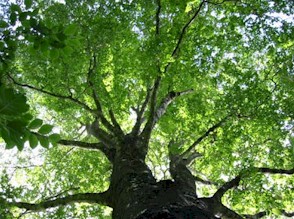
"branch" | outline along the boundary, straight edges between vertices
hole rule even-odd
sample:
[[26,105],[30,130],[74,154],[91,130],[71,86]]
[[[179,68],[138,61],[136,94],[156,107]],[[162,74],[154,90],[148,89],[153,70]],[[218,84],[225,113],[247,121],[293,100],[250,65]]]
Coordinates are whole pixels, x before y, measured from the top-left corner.
[[71,195],[66,196],[64,197],[46,201],[42,201],[38,203],[17,202],[15,201],[7,201],[3,198],[0,198],[0,203],[7,205],[16,207],[21,208],[32,211],[39,211],[44,210],[50,208],[66,205],[74,203],[94,203],[109,206],[110,204],[108,200],[108,192],[105,192],[101,193],[82,193]]
[[194,180],[197,182],[199,182],[206,185],[217,185],[217,184],[208,180],[205,180],[197,176],[194,176]]
[[145,142],[148,142],[150,137],[153,126],[153,123],[155,116],[156,105],[157,95],[160,84],[162,78],[159,76],[158,76],[155,81],[154,84],[152,91],[152,93],[150,103],[150,115],[148,120],[143,130],[141,135]]
[[193,92],[193,89],[188,89],[190,90],[187,90],[179,92],[172,91],[168,93],[166,97],[164,98],[159,106],[156,110],[153,123],[154,123],[153,126],[155,125],[162,115],[164,115],[166,111],[168,106],[178,97],[182,96],[186,94],[189,94]]
[[256,169],[259,170],[257,171],[264,173],[279,174],[294,174],[294,168],[288,170],[282,169],[274,169],[262,167]]
[[[100,102],[99,97],[92,81],[91,80],[93,74],[97,66],[97,61],[95,53],[90,61],[90,63],[87,77],[87,81],[92,91],[92,96],[95,103],[96,107],[95,115],[99,118],[104,126],[110,131],[115,134],[119,136],[123,133],[119,132],[118,131],[119,128],[121,131],[120,127],[115,127],[108,121],[104,115],[102,110],[102,106]],[[117,124],[118,126],[118,123]]]
[[139,109],[139,106],[137,110],[135,108],[134,111],[136,112],[137,116],[136,122],[131,132],[133,136],[134,134],[135,136],[139,133],[141,125],[143,121],[143,115],[146,109],[148,103],[150,99],[151,91],[151,89],[147,89],[147,91],[145,99],[141,107],[141,109]]
[[225,206],[219,201],[215,199],[212,197],[206,198],[206,197],[204,198],[200,198],[198,199],[200,203],[204,203],[201,205],[207,206],[207,209],[215,215],[219,215],[218,216],[217,218],[228,219],[242,219],[243,217],[232,210]]
[[161,4],[161,0],[157,0],[157,4],[158,8],[157,6],[156,17],[156,35],[159,35],[160,31],[160,18]]
[[[207,1],[202,1],[199,6],[198,8],[194,14],[183,27],[180,33],[180,35],[171,56],[174,58],[175,58],[180,48],[180,46],[182,42],[186,32],[187,32],[187,30],[191,24],[199,14],[203,6],[206,2]],[[172,62],[168,62],[164,69],[164,73],[166,73],[167,72],[169,67],[171,63]]]
[[219,2],[205,1],[208,3],[214,5],[220,5],[226,2],[233,2],[237,3],[238,2],[242,2],[239,0],[224,0],[220,2]]
[[220,214],[221,218],[224,219],[243,219],[243,217],[234,211],[225,206],[220,202],[219,202],[218,206],[218,210],[217,214]]
[[151,110],[151,115],[143,131],[150,132],[145,134],[147,135],[145,136],[150,136],[150,133],[153,128],[160,118],[165,114],[168,107],[176,98],[193,92],[193,89],[188,89],[190,90],[187,90],[179,92],[172,91],[167,94],[165,98],[163,98],[161,102],[157,108],[152,111]]
[[[230,189],[234,187],[236,187],[239,185],[242,175],[243,177],[245,172],[244,172],[242,173],[241,173],[233,179],[232,180],[227,182],[217,190],[215,194],[213,196],[216,200],[220,201],[223,195]],[[254,168],[259,172],[265,173],[280,174],[293,174],[294,172],[294,168],[289,170],[279,169],[261,168]]]
[[[261,211],[263,212],[259,212],[253,215],[247,215],[249,214],[243,215],[243,216],[248,219],[255,219],[262,218],[262,217],[267,215],[267,212],[265,211]],[[287,217],[294,217],[294,212],[286,212],[285,210],[281,209],[277,210],[283,215]]]
[[284,210],[280,210],[282,214],[288,217],[294,217],[294,212],[287,212]]
[[109,112],[110,118],[115,130],[115,133],[119,135],[120,136],[124,136],[124,133],[121,128],[115,117],[115,116],[112,110],[110,108]]
[[227,182],[217,190],[215,194],[213,196],[216,200],[220,202],[223,195],[230,189],[239,185],[241,179],[241,175],[239,175],[233,179],[232,180]]
[[94,114],[95,111],[89,107],[89,106],[82,102],[77,99],[73,98],[72,95],[66,96],[58,94],[53,93],[33,86],[32,85],[24,84],[17,82],[14,78],[9,75],[8,76],[12,81],[15,84],[19,86],[31,89],[50,96],[56,97],[56,98],[68,100],[80,106],[91,113]]
[[[201,136],[184,152],[183,152],[181,156],[184,157],[188,155],[195,147],[196,146],[211,133],[218,128],[226,121],[229,116],[224,117],[220,122],[219,122],[211,127]],[[192,153],[191,157],[193,155]]]
[[97,143],[90,143],[78,141],[66,140],[60,140],[58,143],[65,146],[75,146],[86,149],[91,149],[98,150],[102,151],[109,160],[109,161],[113,162],[114,160],[115,154],[115,150],[114,148],[110,148],[106,146],[106,145],[101,142]]

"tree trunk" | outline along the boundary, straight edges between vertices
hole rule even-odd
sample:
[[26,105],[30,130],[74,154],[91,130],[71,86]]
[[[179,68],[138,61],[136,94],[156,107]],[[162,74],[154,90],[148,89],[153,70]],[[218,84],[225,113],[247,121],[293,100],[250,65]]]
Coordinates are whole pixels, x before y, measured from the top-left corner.
[[[174,177],[177,179],[165,180],[157,182],[145,162],[146,153],[143,149],[148,147],[141,143],[139,139],[126,138],[118,148],[113,165],[113,171],[111,179],[111,183],[109,191],[110,193],[111,204],[113,208],[113,219],[134,219],[167,218],[182,219],[186,218],[193,219],[206,219],[215,218],[212,213],[209,212],[208,205],[204,202],[197,198],[196,193],[195,186],[189,186],[188,179],[181,181],[179,177]],[[175,170],[179,176],[181,171],[188,171],[184,165],[181,169]],[[175,173],[171,175],[177,176],[177,174]]]

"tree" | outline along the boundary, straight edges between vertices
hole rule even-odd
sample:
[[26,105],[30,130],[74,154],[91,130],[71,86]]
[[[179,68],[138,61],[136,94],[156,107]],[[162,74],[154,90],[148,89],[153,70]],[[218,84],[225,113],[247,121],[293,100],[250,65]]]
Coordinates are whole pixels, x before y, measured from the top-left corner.
[[[293,216],[293,141],[293,15],[293,1],[276,0],[169,1],[165,0],[143,1],[67,0],[63,3],[52,1],[37,1],[25,0],[23,4],[6,4],[2,17],[1,56],[2,64],[0,106],[1,135],[8,149],[16,146],[21,151],[28,141],[32,149],[39,144],[46,148],[42,153],[42,165],[33,165],[35,160],[21,160],[22,166],[13,167],[18,174],[25,174],[24,182],[21,187],[11,184],[9,170],[3,172],[1,178],[0,200],[2,217],[43,218],[73,218],[108,217],[106,206],[112,208],[112,218],[128,219],[161,218],[252,218]],[[17,110],[15,98],[21,98],[21,111]]]

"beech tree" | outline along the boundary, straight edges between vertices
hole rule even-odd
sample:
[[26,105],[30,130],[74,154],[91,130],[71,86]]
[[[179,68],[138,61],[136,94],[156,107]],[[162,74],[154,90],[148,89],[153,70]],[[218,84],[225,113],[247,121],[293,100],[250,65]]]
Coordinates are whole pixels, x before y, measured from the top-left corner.
[[293,24],[294,2],[286,0],[154,0],[150,1],[136,0],[91,0],[39,1],[26,0],[13,2],[1,2],[1,41],[0,130],[3,148],[17,150],[14,158],[4,159],[12,152],[6,149],[1,156],[0,218],[112,218],[116,219],[179,218],[193,219],[218,218],[280,218],[293,217],[294,154],[293,145],[294,88],[293,61]]

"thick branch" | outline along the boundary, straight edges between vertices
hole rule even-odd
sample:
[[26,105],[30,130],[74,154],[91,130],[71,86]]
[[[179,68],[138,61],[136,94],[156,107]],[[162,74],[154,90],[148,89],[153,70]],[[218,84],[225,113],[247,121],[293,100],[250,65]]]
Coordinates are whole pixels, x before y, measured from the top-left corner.
[[205,180],[197,176],[194,176],[194,180],[197,182],[199,182],[206,185],[215,185],[217,184],[208,180]]
[[275,169],[260,167],[262,168],[257,168],[259,172],[265,173],[278,174],[294,174],[294,168],[288,170],[282,169]]
[[86,110],[94,114],[95,111],[89,107],[89,106],[82,102],[77,99],[73,98],[72,95],[66,96],[59,94],[54,93],[44,90],[43,89],[32,86],[33,85],[24,84],[17,82],[14,78],[9,75],[8,76],[12,81],[15,84],[19,86],[31,89],[47,95],[55,97],[61,99],[68,100],[80,106]]
[[115,149],[107,147],[106,145],[101,142],[97,143],[90,143],[78,141],[66,140],[60,140],[58,143],[65,146],[75,146],[86,149],[91,149],[98,150],[102,151],[109,160],[109,161],[113,162],[115,154]]
[[153,126],[153,122],[155,117],[156,105],[157,95],[160,84],[162,78],[159,76],[158,76],[155,81],[154,84],[152,91],[152,93],[150,101],[150,114],[147,122],[143,130],[142,134],[142,138],[143,138],[145,142],[148,142],[150,137]]
[[[229,117],[227,116],[224,118],[219,122],[211,127],[201,136],[184,152],[183,152],[181,156],[184,157],[188,155],[195,147],[196,146],[211,133],[221,126],[227,119]],[[193,155],[192,153],[191,157]]]
[[115,133],[116,133],[120,136],[124,136],[124,133],[121,128],[115,117],[115,116],[112,110],[109,110],[109,113],[111,121],[114,127]]
[[213,195],[213,199],[214,198],[220,202],[223,195],[230,189],[239,185],[241,178],[241,176],[239,175],[233,179],[232,180],[227,182],[217,190],[217,192]]
[[151,115],[145,127],[143,133],[145,130],[145,136],[150,136],[150,133],[155,125],[161,117],[165,114],[168,107],[176,98],[183,95],[188,94],[193,92],[193,89],[191,89],[184,91],[180,92],[176,92],[172,91],[167,94],[165,98],[163,98],[163,99],[157,108],[152,111],[151,110]]
[[223,204],[219,202],[219,204],[217,205],[219,205],[217,209],[218,209],[217,215],[218,214],[220,215],[222,219],[240,219],[244,218],[242,216],[238,214],[234,211],[223,205]]
[[[243,175],[241,172],[240,174],[230,181],[226,182],[223,186],[221,186],[213,196],[215,198],[219,201],[220,201],[223,195],[230,189],[239,185],[241,179]],[[262,168],[254,168],[258,171],[263,173],[280,174],[293,174],[294,172],[294,168],[289,170],[280,169]]]
[[80,202],[89,203],[94,203],[108,206],[110,205],[108,201],[108,195],[107,191],[102,193],[83,193],[66,196],[67,197],[57,198],[52,200],[44,201],[37,203],[16,202],[14,201],[11,202],[6,200],[2,198],[0,198],[0,203],[2,203],[5,205],[12,206],[20,208],[23,208],[32,211],[39,211],[50,208],[60,206],[66,205],[74,203],[82,203]]
[[164,115],[167,109],[167,108],[177,97],[182,96],[186,94],[192,93],[193,91],[193,89],[189,89],[189,90],[182,91],[180,92],[176,92],[172,91],[168,93],[166,97],[164,98],[159,106],[156,110],[154,118],[153,125],[155,125],[162,115]]
[[152,89],[147,89],[147,91],[145,99],[140,109],[139,108],[138,106],[138,110],[133,110],[136,112],[137,116],[136,122],[133,128],[131,133],[135,136],[139,133],[141,125],[143,121],[143,116],[148,104],[149,100],[150,100],[151,90]]
[[208,208],[214,215],[218,215],[218,218],[227,219],[242,219],[243,217],[238,214],[234,211],[225,206],[219,201],[213,198],[214,197],[210,197],[208,198],[200,198],[198,199],[200,204],[203,203],[202,205],[207,206],[207,210]]

